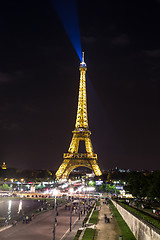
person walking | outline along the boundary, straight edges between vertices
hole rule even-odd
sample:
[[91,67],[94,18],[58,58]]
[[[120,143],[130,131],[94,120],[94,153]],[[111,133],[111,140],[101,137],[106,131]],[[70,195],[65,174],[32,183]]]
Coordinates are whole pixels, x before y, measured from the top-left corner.
[[104,220],[106,224],[108,220],[108,219],[106,214],[104,214]]
[[26,216],[26,223],[27,225],[29,221],[29,217],[27,216]]
[[16,226],[17,222],[15,219],[12,223],[13,226]]
[[22,219],[24,225],[24,222],[25,224],[26,218],[24,215]]
[[8,220],[6,218],[5,223],[5,225],[8,226]]

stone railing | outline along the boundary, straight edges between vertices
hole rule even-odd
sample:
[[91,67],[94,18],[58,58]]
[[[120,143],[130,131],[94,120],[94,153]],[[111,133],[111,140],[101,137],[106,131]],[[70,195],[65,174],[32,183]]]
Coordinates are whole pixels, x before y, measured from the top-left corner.
[[112,201],[114,205],[117,209],[123,218],[126,223],[133,233],[137,240],[160,240],[160,232],[159,234],[153,226],[148,223],[146,223],[142,220],[138,218],[128,211],[118,204],[117,202],[113,201]]

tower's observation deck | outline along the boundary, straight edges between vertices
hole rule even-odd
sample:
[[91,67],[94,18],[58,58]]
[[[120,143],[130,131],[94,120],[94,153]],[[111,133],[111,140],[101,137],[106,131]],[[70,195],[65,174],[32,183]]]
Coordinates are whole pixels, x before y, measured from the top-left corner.
[[[75,130],[71,132],[73,133],[73,135],[70,146],[67,153],[64,153],[63,158],[64,158],[63,162],[56,173],[56,174],[57,179],[64,178],[68,178],[69,175],[72,170],[78,167],[83,166],[89,168],[94,171],[95,175],[99,176],[100,175],[102,174],[98,165],[97,160],[97,154],[94,153],[90,137],[91,133],[89,129],[88,121],[87,108],[87,104],[86,83],[86,76],[87,66],[85,62],[84,61],[84,53],[82,53],[82,62],[81,62],[79,67],[80,73],[80,82],[79,87],[78,104],[77,113],[75,126]],[[78,152],[79,148],[79,145],[80,141],[84,141],[85,143],[86,152],[84,153],[80,153]]]

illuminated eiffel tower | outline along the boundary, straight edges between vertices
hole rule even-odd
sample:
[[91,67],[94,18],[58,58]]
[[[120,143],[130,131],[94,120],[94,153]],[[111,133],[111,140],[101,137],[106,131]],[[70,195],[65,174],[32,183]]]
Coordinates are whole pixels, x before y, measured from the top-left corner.
[[[79,90],[78,105],[75,129],[76,130],[72,131],[73,135],[70,146],[67,153],[64,153],[63,156],[64,159],[57,172],[56,173],[56,179],[64,179],[68,178],[72,170],[78,167],[86,167],[94,171],[94,172],[96,176],[100,176],[102,174],[97,162],[97,154],[94,153],[90,137],[91,133],[89,129],[88,123],[87,108],[86,87],[86,76],[87,66],[85,62],[84,61],[84,53],[82,53],[82,61],[79,68],[80,72],[80,81]],[[80,141],[84,141],[85,145],[86,152],[84,153],[78,153]]]

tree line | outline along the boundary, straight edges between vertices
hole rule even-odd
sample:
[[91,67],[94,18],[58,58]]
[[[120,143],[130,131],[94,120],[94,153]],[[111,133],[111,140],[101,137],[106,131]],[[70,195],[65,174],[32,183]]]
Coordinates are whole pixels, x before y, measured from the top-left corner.
[[160,171],[154,171],[156,172],[152,172],[146,175],[140,172],[133,172],[131,173],[129,178],[124,189],[133,195],[134,197],[139,198],[143,198],[147,197],[149,199],[155,199],[160,200]]

